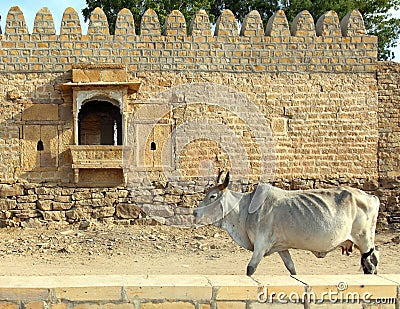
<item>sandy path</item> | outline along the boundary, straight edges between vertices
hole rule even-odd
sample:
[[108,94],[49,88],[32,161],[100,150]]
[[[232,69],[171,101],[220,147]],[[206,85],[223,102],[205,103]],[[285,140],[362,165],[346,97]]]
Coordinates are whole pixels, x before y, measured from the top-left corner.
[[[93,225],[83,230],[70,226],[30,229],[0,229],[0,275],[74,275],[97,274],[238,274],[244,274],[251,253],[237,246],[224,231],[211,227],[205,227],[198,229],[181,229],[164,226],[135,226]],[[293,250],[291,252],[298,274],[360,274],[359,255],[355,251],[350,257],[341,255],[342,250],[338,249],[323,259],[318,259],[309,252]],[[398,243],[399,233],[383,232],[377,234],[376,244],[380,247],[380,262],[379,273],[400,273],[400,258],[399,254],[400,244]],[[278,254],[274,254],[269,257],[264,258],[255,274],[283,275],[288,274]]]

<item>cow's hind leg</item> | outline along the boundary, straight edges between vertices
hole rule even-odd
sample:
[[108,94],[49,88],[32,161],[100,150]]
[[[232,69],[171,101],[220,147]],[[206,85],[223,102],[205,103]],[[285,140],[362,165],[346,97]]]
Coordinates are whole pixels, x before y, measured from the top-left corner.
[[375,267],[372,262],[371,264],[370,257],[374,250],[372,247],[368,252],[364,253],[362,253],[361,258],[361,265],[365,274],[373,274],[375,271]]
[[376,245],[374,249],[374,250],[371,255],[370,258],[371,263],[375,266],[374,274],[377,274],[377,268],[379,261],[379,249]]
[[375,251],[373,241],[369,234],[361,234],[361,236],[364,236],[357,239],[356,248],[357,246],[360,251],[361,255],[361,266],[363,270],[364,274],[373,274],[376,272],[376,268],[378,263],[377,257],[377,253],[373,252]]
[[353,223],[351,235],[353,239],[352,239],[356,247],[360,250],[361,256],[361,266],[365,274],[373,274],[377,272],[378,258],[378,251],[375,247],[374,243],[376,226],[379,207],[379,201],[378,197],[363,195],[364,201],[356,201],[359,202],[357,215],[355,220]]
[[286,267],[290,273],[292,275],[296,275],[296,272],[294,264],[290,254],[288,250],[286,250],[278,252]]

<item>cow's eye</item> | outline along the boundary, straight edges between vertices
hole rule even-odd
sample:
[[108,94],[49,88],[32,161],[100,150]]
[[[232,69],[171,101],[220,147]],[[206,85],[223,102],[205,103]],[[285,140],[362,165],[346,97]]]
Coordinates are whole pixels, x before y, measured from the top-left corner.
[[210,199],[213,200],[217,198],[217,194],[216,193],[212,193],[214,194],[210,195]]

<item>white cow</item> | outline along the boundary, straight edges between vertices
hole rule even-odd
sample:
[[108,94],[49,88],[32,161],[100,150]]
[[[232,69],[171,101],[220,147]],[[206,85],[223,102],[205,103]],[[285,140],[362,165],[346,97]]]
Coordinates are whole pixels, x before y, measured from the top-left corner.
[[255,271],[263,256],[278,252],[286,267],[292,275],[296,274],[295,268],[288,249],[300,249],[312,251],[317,257],[323,257],[329,252],[338,247],[342,247],[342,253],[350,254],[354,244],[361,254],[361,265],[365,274],[375,274],[378,261],[378,253],[374,246],[374,240],[376,224],[379,208],[379,199],[360,190],[347,187],[328,189],[289,191],[280,189],[267,184],[259,185],[256,190],[250,193],[239,193],[228,189],[229,177],[229,171],[223,183],[219,182],[221,174],[218,176],[217,185],[210,189],[203,200],[193,213],[199,222],[211,223],[226,230],[237,244],[253,252],[252,257],[247,267],[247,275],[251,276]]

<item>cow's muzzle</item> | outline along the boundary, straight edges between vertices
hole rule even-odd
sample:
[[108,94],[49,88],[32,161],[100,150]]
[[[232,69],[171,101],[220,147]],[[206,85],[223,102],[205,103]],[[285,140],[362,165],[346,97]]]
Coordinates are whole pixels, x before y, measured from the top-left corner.
[[199,218],[200,216],[199,212],[196,208],[193,212],[193,216],[196,218]]

